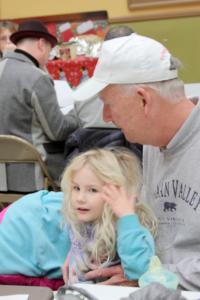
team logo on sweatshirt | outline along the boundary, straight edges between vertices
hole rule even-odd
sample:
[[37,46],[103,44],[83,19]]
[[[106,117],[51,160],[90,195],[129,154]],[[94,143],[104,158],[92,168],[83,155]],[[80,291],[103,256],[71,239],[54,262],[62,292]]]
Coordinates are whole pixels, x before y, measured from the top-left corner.
[[170,212],[175,211],[176,211],[176,208],[177,204],[173,202],[164,202],[164,207],[163,211],[165,212],[168,211],[172,211]]

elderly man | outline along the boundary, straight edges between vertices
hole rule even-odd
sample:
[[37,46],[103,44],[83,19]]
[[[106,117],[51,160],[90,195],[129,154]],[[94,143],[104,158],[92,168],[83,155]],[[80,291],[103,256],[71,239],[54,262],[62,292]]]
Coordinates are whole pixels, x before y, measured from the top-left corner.
[[[20,24],[18,31],[12,34],[10,38],[17,48],[14,52],[6,53],[4,58],[0,64],[0,134],[4,134],[15,135],[25,139],[37,147],[39,151],[48,164],[50,172],[54,179],[57,180],[61,173],[64,167],[64,154],[60,153],[52,154],[47,154],[44,144],[54,141],[66,140],[69,134],[78,127],[76,118],[73,114],[63,115],[59,108],[53,82],[48,73],[44,71],[51,50],[57,43],[57,39],[47,31],[46,27],[39,21],[34,20],[29,20]],[[33,191],[41,189],[43,186],[37,166],[25,165],[23,170],[13,164],[7,167],[7,185],[5,189],[16,191]]]
[[[144,182],[142,195],[144,199],[152,208],[156,214],[159,222],[158,233],[156,241],[157,253],[165,267],[177,274],[179,278],[179,287],[188,290],[200,290],[200,237],[199,233],[200,221],[200,161],[199,157],[200,149],[200,104],[195,105],[185,97],[184,84],[178,79],[177,62],[163,45],[153,39],[135,34],[125,37],[118,38],[104,43],[98,63],[95,70],[93,78],[73,96],[79,100],[91,97],[98,92],[104,104],[104,120],[113,122],[122,130],[129,141],[144,144],[143,161]],[[97,276],[98,272],[90,275]]]

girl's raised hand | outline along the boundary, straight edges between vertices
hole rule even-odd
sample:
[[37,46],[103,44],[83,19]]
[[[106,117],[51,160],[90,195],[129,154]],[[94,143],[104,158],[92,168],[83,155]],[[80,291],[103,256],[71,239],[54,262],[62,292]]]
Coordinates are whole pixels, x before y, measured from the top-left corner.
[[108,203],[111,208],[118,218],[122,217],[126,215],[135,214],[135,205],[136,197],[132,195],[133,196],[128,195],[124,187],[122,186],[118,187],[114,185],[110,184],[105,184],[102,189],[102,199],[107,203]]

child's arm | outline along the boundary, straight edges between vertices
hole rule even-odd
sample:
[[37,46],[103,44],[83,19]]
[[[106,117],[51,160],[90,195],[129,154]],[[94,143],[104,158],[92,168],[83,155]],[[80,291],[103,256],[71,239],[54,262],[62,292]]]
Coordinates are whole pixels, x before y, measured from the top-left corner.
[[144,272],[146,272],[151,258],[154,254],[155,250],[154,245],[154,240],[152,236],[148,230],[140,224],[139,220],[137,215],[129,215],[123,217],[118,220],[117,225],[117,249],[124,271],[126,277],[130,280],[135,280],[139,278]]
[[139,278],[147,269],[151,258],[154,254],[154,242],[153,238],[148,230],[140,224],[138,217],[135,212],[135,203],[136,197],[127,195],[124,186],[118,187],[108,184],[103,187],[102,194],[104,201],[108,203],[115,214],[119,218],[117,222],[117,251],[121,260],[125,275],[127,279],[131,280],[135,280]]

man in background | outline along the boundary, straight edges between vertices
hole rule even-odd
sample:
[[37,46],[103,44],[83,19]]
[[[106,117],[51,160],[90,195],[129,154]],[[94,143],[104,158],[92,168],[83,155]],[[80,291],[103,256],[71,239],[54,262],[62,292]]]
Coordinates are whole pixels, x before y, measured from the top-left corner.
[[[58,180],[61,173],[64,167],[63,153],[52,154],[48,154],[45,149],[44,145],[52,141],[59,141],[66,140],[69,134],[78,127],[76,117],[72,114],[63,115],[59,108],[53,82],[48,73],[44,71],[51,50],[57,43],[57,39],[47,31],[46,27],[39,21],[34,20],[30,20],[24,22],[19,25],[19,29],[11,35],[10,39],[16,46],[16,50],[13,52],[6,53],[4,58],[0,64],[0,134],[5,134],[18,136],[28,141],[36,147],[48,165],[50,173],[55,180]],[[24,192],[29,191],[34,191],[43,188],[43,181],[36,164],[35,166],[26,164],[23,166],[12,164],[6,166],[7,180],[7,185],[0,188],[3,190],[8,190]]]
[[[89,127],[105,127],[110,128],[117,127],[111,122],[105,122],[103,119],[102,110],[103,112],[103,104],[100,100],[97,94],[96,96],[91,98],[92,99],[81,101],[75,101],[74,106],[74,112],[77,116],[77,118],[79,121],[79,126],[84,128]],[[120,25],[120,26],[111,27],[108,31],[105,36],[104,41],[110,40],[119,37],[127,36],[133,33],[134,31],[132,28],[124,25]]]

